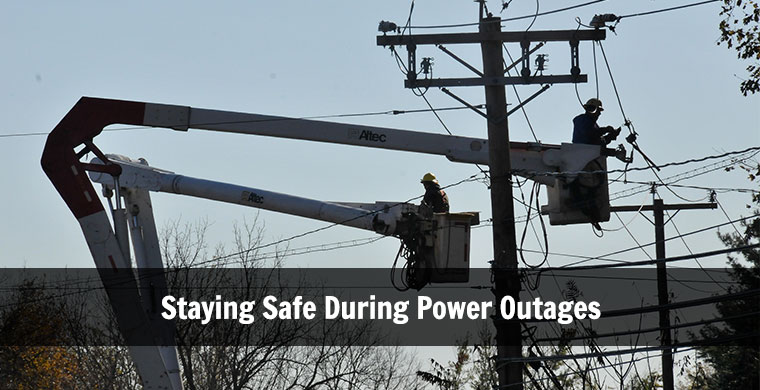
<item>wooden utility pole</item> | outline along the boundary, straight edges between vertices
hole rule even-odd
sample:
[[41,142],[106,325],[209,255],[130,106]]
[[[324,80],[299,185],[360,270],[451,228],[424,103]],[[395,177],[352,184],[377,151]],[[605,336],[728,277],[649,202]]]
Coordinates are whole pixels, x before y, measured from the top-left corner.
[[[450,87],[485,86],[486,113],[481,112],[449,91],[444,89],[447,94],[474,110],[487,119],[492,212],[494,261],[492,266],[494,278],[494,292],[497,309],[504,296],[510,296],[518,302],[520,289],[512,191],[510,144],[507,121],[508,116],[505,86],[513,84],[546,84],[541,89],[523,103],[525,103],[548,89],[547,84],[587,82],[588,77],[580,71],[578,56],[579,41],[599,41],[605,39],[606,34],[604,29],[580,30],[501,32],[501,18],[488,15],[484,17],[483,6],[481,2],[481,14],[478,33],[472,33],[403,35],[387,35],[392,29],[384,30],[383,36],[377,36],[377,44],[383,46],[406,47],[407,53],[405,88],[418,88],[426,91],[432,87]],[[494,322],[496,329],[497,354],[496,361],[500,390],[522,390],[522,334],[519,320],[505,320],[501,318],[499,310],[495,310]],[[428,78],[429,62],[421,67],[424,78],[418,78],[416,50],[420,45],[435,45],[442,51],[474,73],[478,77],[462,78]],[[547,42],[565,42],[570,44],[570,74],[552,75],[534,74],[530,69],[530,55]],[[458,57],[442,44],[480,44],[483,66],[482,72]],[[522,65],[519,76],[506,77],[502,48],[505,42],[520,43],[522,56],[511,67]],[[539,42],[532,50],[531,44]]]
[[[659,311],[659,321],[661,344],[665,348],[662,353],[662,358],[663,382],[664,390],[674,390],[672,349],[668,348],[672,345],[672,335],[670,329],[670,325],[669,310],[664,308]],[[653,208],[655,232],[656,252],[656,259],[660,260],[665,258],[664,207],[662,199],[653,199]],[[658,262],[656,266],[657,270],[658,305],[663,307],[669,303],[669,295],[667,283],[667,272],[665,262]]]
[[[655,232],[656,260],[666,259],[665,246],[665,225],[664,210],[673,210],[716,209],[717,203],[664,204],[662,199],[653,198],[652,206],[612,206],[610,212],[621,212],[632,211],[639,212],[653,210]],[[659,323],[661,344],[663,351],[661,359],[663,376],[663,390],[674,390],[673,359],[671,346],[672,340],[670,325],[669,310],[664,308],[659,311]],[[665,262],[657,262],[657,274],[658,306],[663,307],[669,303],[669,296],[667,280],[667,268]],[[653,188],[653,197],[656,193]]]
[[[490,191],[493,226],[493,240],[494,260],[493,264],[494,286],[494,293],[497,304],[506,296],[512,297],[515,301],[519,301],[520,283],[516,245],[516,234],[514,222],[514,208],[512,198],[512,185],[509,134],[508,130],[506,92],[503,85],[485,85],[485,94],[489,153]],[[521,330],[519,321],[515,320],[506,321],[497,314],[496,327],[497,354],[500,358],[521,356]],[[482,56],[484,77],[502,77],[504,73],[504,64],[501,40],[485,40],[480,43]],[[522,389],[522,363],[516,362],[505,363],[497,360],[496,366],[500,386],[506,385],[508,389]],[[500,17],[489,17],[481,20],[479,30],[483,35],[501,31]]]

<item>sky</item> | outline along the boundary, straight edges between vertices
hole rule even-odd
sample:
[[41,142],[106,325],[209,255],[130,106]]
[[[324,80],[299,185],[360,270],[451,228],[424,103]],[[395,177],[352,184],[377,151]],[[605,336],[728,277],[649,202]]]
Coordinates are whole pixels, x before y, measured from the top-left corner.
[[[1,65],[3,124],[0,134],[48,133],[82,95],[297,117],[428,108],[423,100],[403,87],[403,77],[388,49],[376,46],[377,22],[388,19],[402,25],[409,14],[409,2],[396,1],[367,3],[324,1],[263,3],[231,2],[213,6],[200,2],[105,4],[94,2],[3,3],[1,32],[6,58]],[[711,4],[678,11],[624,19],[603,43],[624,110],[638,132],[641,147],[657,164],[718,154],[760,144],[758,97],[743,97],[737,89],[745,64],[717,41],[718,6]],[[182,174],[323,200],[359,202],[402,201],[422,194],[419,178],[426,172],[434,172],[445,187],[479,172],[474,166],[449,162],[443,157],[292,140],[197,131],[179,133],[163,128],[102,133],[95,141],[104,152],[146,158],[152,165]],[[5,188],[1,195],[5,221],[0,227],[1,265],[42,267],[51,266],[89,267],[92,263],[76,222],[38,165],[45,136],[0,137]],[[205,219],[211,223],[208,243],[230,242],[232,224],[255,217],[256,210],[165,194],[153,195],[158,226],[177,220],[192,223]],[[558,84],[525,107],[536,137],[544,143],[568,142],[572,131],[571,120],[580,110],[572,84]],[[588,225],[548,227],[550,251],[597,256],[635,244],[624,228],[597,238]],[[291,257],[288,262],[298,266],[388,266],[395,256],[396,240],[386,239],[366,246]],[[675,5],[668,1],[626,2],[613,0],[536,19],[531,30],[576,29],[576,16],[586,24],[595,13],[631,14]],[[478,7],[466,1],[434,2],[416,1],[411,25],[420,26],[474,22]],[[446,132],[431,112],[339,119],[344,122],[439,133]],[[258,219],[265,224],[269,243],[326,225],[322,222],[262,211]],[[471,182],[448,189],[453,211],[479,210],[484,220],[490,216],[488,192],[483,183]],[[486,138],[484,120],[468,110],[440,112],[445,125],[456,135]],[[374,234],[347,227],[336,227],[289,242],[290,249],[370,237]],[[599,96],[607,107],[599,123],[618,126],[624,122],[605,66],[598,50]],[[720,210],[682,212],[673,221],[682,233],[728,221]],[[433,56],[436,77],[469,77],[469,71],[433,47],[420,47],[418,57]],[[741,172],[705,174],[678,184],[712,187],[751,187]],[[580,48],[581,67],[590,83],[577,85],[581,100],[596,94],[592,44],[586,41]],[[569,51],[565,43],[551,43],[538,52],[549,54],[548,73],[565,74],[569,67]],[[491,256],[490,227],[473,231],[473,266],[486,266]],[[746,213],[747,193],[720,193],[718,199],[732,219]],[[534,141],[524,116],[518,112],[509,118],[512,141]],[[713,230],[686,240],[693,252],[720,248]],[[627,226],[641,242],[651,242],[653,231],[644,218],[637,217]],[[477,45],[455,45],[448,48],[480,68],[480,55]],[[501,17],[532,15],[536,3],[516,0]],[[425,95],[435,108],[454,107],[459,103],[434,88]],[[481,87],[455,88],[455,92],[475,105],[485,102]],[[643,193],[612,201],[614,205],[651,203],[651,195]],[[659,176],[668,177],[706,165],[702,163],[664,169]],[[673,189],[681,196],[692,200],[705,197],[706,190]],[[530,26],[532,18],[504,24],[504,30],[520,31]],[[631,173],[628,179],[648,182],[657,179],[649,172]],[[675,239],[667,250],[672,255],[685,253],[684,244]],[[413,33],[474,31],[475,26],[445,30],[417,30]],[[666,202],[683,202],[663,187],[659,192]],[[523,99],[540,86],[520,86],[517,90]],[[620,258],[645,259],[643,251],[630,251]],[[613,230],[623,226],[615,216],[603,227]],[[525,248],[538,249],[539,242],[529,233]],[[636,186],[615,183],[609,187],[612,193]],[[514,57],[520,46],[512,43],[506,47]],[[553,266],[572,259],[552,256]],[[513,104],[517,98],[509,87],[507,98]],[[525,209],[516,203],[516,215],[525,215]],[[623,168],[620,162],[610,161],[610,168]],[[622,214],[625,223],[637,214]],[[677,234],[671,225],[666,234]],[[639,158],[632,166],[645,165]]]
[[[373,2],[330,1],[222,2],[179,1],[111,3],[90,1],[42,2],[5,1],[0,4],[0,44],[5,55],[0,64],[0,169],[3,221],[0,225],[0,267],[91,267],[93,263],[77,222],[41,170],[39,160],[46,137],[6,135],[49,132],[82,95],[294,117],[428,108],[423,100],[403,87],[403,76],[388,49],[376,46],[377,22],[388,19],[402,26],[409,15],[410,1]],[[742,97],[738,87],[747,64],[737,59],[735,52],[718,45],[719,2],[678,11],[624,19],[602,44],[626,115],[635,125],[643,151],[658,164],[698,158],[760,145],[760,96]],[[425,172],[434,172],[444,187],[479,173],[475,166],[450,162],[443,157],[311,142],[198,131],[180,133],[163,128],[105,132],[94,141],[105,152],[145,158],[154,166],[188,175],[323,200],[356,202],[403,201],[423,194],[419,180]],[[546,227],[551,253],[597,256],[629,247],[654,241],[652,225],[638,214],[626,213],[602,225],[609,230],[599,239],[588,225]],[[207,243],[222,243],[232,250],[232,225],[255,218],[257,210],[166,194],[154,194],[153,199],[157,225],[207,220],[210,224]],[[573,85],[557,84],[525,107],[536,137],[544,143],[570,142],[573,117],[581,112]],[[504,24],[504,31],[576,29],[576,17],[587,24],[595,13],[625,15],[679,5],[684,2],[611,0],[573,10]],[[398,248],[398,240],[387,238],[368,245],[288,257],[287,265],[306,267],[390,267]],[[606,109],[599,123],[620,126],[624,120],[606,67],[597,49],[598,78],[594,68],[592,44],[587,41],[580,46],[581,69],[590,82],[576,86],[582,101],[598,93]],[[750,193],[720,192],[717,197],[727,216],[719,210],[682,211],[665,227],[667,237],[726,222],[749,213]],[[478,7],[471,1],[415,1],[413,27],[476,22]],[[341,118],[336,121],[445,134],[445,130],[432,113]],[[328,225],[324,222],[262,211],[257,220],[265,225],[265,242],[273,242]],[[446,189],[454,211],[480,210],[482,219],[491,217],[487,187],[477,180]],[[373,233],[347,227],[334,227],[287,242],[289,249],[374,237]],[[486,121],[466,109],[439,113],[452,134],[486,138]],[[723,248],[715,229],[668,242],[667,254],[672,256]],[[754,188],[741,170],[717,171],[677,182],[700,187]],[[470,77],[469,71],[433,47],[420,47],[417,57],[433,57],[435,77]],[[490,227],[472,230],[472,266],[486,267],[492,256]],[[566,43],[551,43],[537,53],[549,53],[548,74],[566,74],[569,69],[569,51]],[[512,141],[534,141],[526,118],[519,112],[508,119]],[[482,65],[478,45],[453,45],[448,48],[478,68]],[[534,14],[536,1],[516,0],[501,14],[502,18]],[[453,107],[459,104],[435,88],[425,94],[434,108]],[[482,87],[465,87],[453,91],[474,105],[485,102]],[[651,194],[645,192],[612,201],[613,206],[651,204]],[[662,169],[661,178],[677,176],[720,160]],[[615,255],[618,260],[643,260],[655,253],[652,247]],[[687,200],[705,199],[706,189],[671,188]],[[630,172],[628,179],[647,183],[656,179],[650,172]],[[541,12],[572,5],[578,2],[539,2]],[[476,31],[471,27],[427,30],[413,29],[413,33]],[[670,191],[661,187],[658,194],[668,203],[684,203]],[[529,229],[524,247],[537,250],[542,244]],[[556,267],[578,259],[551,255],[548,263]],[[535,85],[517,87],[523,99],[540,88]],[[612,183],[610,193],[635,188],[635,184]],[[703,260],[706,266],[723,266],[725,256]],[[517,96],[509,87],[506,99],[514,105]],[[536,264],[543,256],[530,255],[525,260]],[[520,44],[506,45],[514,57]],[[524,207],[515,203],[516,215],[525,215]],[[622,163],[611,160],[610,169],[624,168]],[[496,12],[502,4],[492,1],[487,4]],[[631,166],[646,166],[639,157]],[[526,225],[517,224],[518,236]]]

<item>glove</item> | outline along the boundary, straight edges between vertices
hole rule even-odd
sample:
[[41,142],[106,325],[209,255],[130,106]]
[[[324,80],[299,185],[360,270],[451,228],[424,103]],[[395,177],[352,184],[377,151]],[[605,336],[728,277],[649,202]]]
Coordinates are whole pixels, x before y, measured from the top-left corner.
[[608,134],[610,138],[608,139],[613,140],[614,140],[618,137],[621,132],[621,128],[620,127],[616,129],[611,127],[612,126],[608,126]]
[[621,131],[621,128],[619,128],[615,129],[610,126],[606,126],[605,129],[606,133],[602,138],[605,145],[608,144],[617,138]]

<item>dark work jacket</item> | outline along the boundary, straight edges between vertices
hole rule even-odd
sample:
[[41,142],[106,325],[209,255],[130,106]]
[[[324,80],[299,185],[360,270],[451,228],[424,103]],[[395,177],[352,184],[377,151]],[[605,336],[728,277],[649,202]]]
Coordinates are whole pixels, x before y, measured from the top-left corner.
[[573,119],[574,128],[572,142],[576,143],[598,145],[603,145],[602,136],[606,133],[606,129],[600,128],[593,117],[589,113],[584,113],[577,116]]
[[449,211],[449,201],[447,196],[445,192],[441,189],[439,185],[435,184],[427,187],[422,203],[432,208],[434,213],[441,213]]

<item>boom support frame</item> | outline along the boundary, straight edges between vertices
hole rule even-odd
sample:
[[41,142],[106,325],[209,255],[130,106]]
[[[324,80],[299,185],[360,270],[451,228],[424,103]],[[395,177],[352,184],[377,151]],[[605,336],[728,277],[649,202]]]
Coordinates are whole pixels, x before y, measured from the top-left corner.
[[[158,325],[148,313],[155,312],[158,303],[145,297],[166,294],[165,280],[147,274],[153,293],[137,292],[149,285],[134,278],[128,240],[130,236],[138,269],[162,268],[148,190],[159,190],[228,201],[225,197],[203,193],[211,182],[182,177],[166,171],[160,172],[129,165],[130,161],[105,155],[93,142],[106,126],[117,124],[171,128],[184,132],[191,128],[234,133],[269,136],[441,155],[454,162],[488,164],[488,144],[483,139],[347,124],[129,101],[82,97],[48,136],[41,159],[42,168],[79,223],[116,315],[120,329],[126,340],[145,389],[182,389],[176,350],[172,347],[149,346],[138,341],[141,334],[156,338],[173,336],[173,329]],[[611,154],[608,149],[569,144],[557,145],[512,142],[512,166],[518,174],[553,187],[559,182],[553,173],[564,171],[580,171],[592,160]],[[395,225],[398,220],[376,212],[368,213],[365,209],[334,203],[312,203],[301,212],[290,213],[306,217],[340,223],[385,234],[402,235],[409,230],[409,224]],[[117,195],[112,210],[113,226],[86,171]],[[256,193],[248,200],[257,204],[257,197],[279,197],[295,209],[311,200],[274,193]],[[132,168],[141,168],[144,175],[153,176],[158,187],[130,182],[135,176],[122,174]],[[90,151],[100,160],[91,164],[79,160]],[[468,217],[462,215],[458,226],[465,226],[469,237]],[[115,284],[109,276],[121,271],[122,278]],[[313,211],[324,206],[328,212]],[[123,275],[131,275],[125,283]],[[236,203],[245,204],[240,197]],[[246,191],[242,187],[231,189]]]

